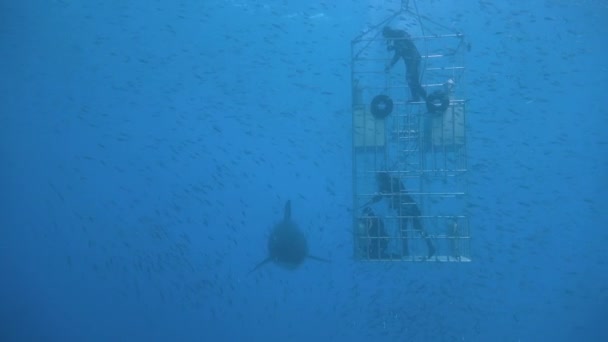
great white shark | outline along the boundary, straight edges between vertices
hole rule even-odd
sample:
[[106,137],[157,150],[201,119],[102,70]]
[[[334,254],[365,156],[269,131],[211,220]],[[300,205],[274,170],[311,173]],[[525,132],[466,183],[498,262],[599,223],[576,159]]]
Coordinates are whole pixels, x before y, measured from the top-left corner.
[[312,259],[323,262],[329,262],[329,260],[317,257],[309,254],[307,241],[304,235],[296,223],[292,220],[291,211],[291,202],[289,199],[285,205],[283,219],[274,226],[268,240],[268,256],[254,267],[250,274],[271,261],[285,269],[295,269],[301,265],[306,258]]

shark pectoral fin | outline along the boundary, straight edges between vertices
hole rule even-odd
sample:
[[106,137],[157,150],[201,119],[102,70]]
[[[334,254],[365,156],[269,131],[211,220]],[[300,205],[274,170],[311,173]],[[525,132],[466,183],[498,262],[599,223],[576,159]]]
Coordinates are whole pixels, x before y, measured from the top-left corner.
[[254,269],[253,269],[247,274],[250,274],[254,272],[260,268],[267,263],[271,261],[271,259],[272,258],[268,257],[256,265]]
[[332,262],[330,260],[318,257],[312,255],[308,255],[308,258],[316,260],[322,262],[328,263]]

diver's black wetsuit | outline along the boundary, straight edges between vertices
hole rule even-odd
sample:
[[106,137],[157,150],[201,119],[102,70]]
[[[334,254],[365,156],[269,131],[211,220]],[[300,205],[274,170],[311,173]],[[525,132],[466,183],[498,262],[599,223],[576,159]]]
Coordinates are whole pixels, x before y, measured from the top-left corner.
[[403,58],[406,68],[406,80],[411,91],[412,101],[419,101],[421,96],[426,101],[427,95],[425,90],[420,83],[420,73],[421,55],[407,33],[402,30],[395,30],[388,28],[384,28],[383,35],[387,40],[387,48],[389,51],[394,50],[394,54],[387,68],[388,71],[400,58]]
[[375,197],[373,201],[377,202],[383,197],[389,199],[389,207],[397,212],[399,219],[399,229],[402,235],[403,241],[403,255],[409,255],[409,249],[407,239],[407,231],[410,218],[412,222],[414,230],[418,231],[425,240],[428,248],[428,257],[434,256],[435,249],[428,235],[424,230],[420,216],[421,212],[418,206],[411,196],[407,192],[399,179],[390,176],[388,172],[381,172],[377,174],[378,189],[380,194]]
[[361,218],[362,222],[365,226],[365,233],[368,235],[363,237],[369,239],[369,243],[367,245],[366,255],[368,259],[383,259],[388,257],[386,251],[388,244],[388,236],[384,228],[384,223],[380,218],[375,215],[371,209],[368,207],[364,209],[364,216]]

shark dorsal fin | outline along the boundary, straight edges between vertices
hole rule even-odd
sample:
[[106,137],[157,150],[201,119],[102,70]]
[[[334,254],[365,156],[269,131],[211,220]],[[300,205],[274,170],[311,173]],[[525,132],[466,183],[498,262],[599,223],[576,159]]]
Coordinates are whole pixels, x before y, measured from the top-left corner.
[[291,202],[289,199],[286,203],[284,211],[284,220],[290,220],[291,218]]

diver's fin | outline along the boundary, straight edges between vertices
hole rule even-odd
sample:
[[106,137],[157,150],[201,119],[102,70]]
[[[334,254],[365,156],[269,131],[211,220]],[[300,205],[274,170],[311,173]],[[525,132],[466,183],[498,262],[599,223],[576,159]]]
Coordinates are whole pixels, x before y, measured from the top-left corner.
[[289,199],[286,203],[284,211],[284,220],[290,220],[291,218],[291,202]]
[[268,257],[256,265],[254,269],[253,269],[247,274],[250,274],[254,272],[260,268],[267,263],[271,261],[271,259],[272,258]]
[[330,263],[331,261],[327,259],[322,258],[311,255],[306,256],[311,259],[313,259],[321,262]]

